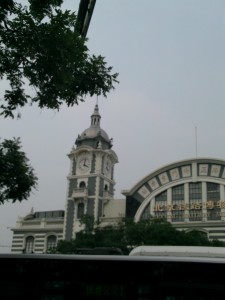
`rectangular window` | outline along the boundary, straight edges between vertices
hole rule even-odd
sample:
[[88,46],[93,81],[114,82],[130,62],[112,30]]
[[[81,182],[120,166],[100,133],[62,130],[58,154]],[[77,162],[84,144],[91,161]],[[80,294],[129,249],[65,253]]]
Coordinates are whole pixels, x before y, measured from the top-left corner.
[[192,221],[202,221],[202,184],[201,182],[199,183],[189,183],[189,220]]
[[184,221],[184,211],[182,208],[182,207],[184,204],[184,185],[178,185],[180,186],[173,187],[172,190],[172,208],[173,206],[172,213],[172,220],[173,222],[177,222]]
[[220,185],[215,183],[207,183],[207,200],[220,200]]
[[202,198],[202,183],[189,183],[189,200],[200,200],[201,202]]
[[155,197],[155,208],[154,206],[155,217],[160,218],[167,218],[167,191],[165,191]]
[[209,183],[208,181],[207,186],[207,200],[206,204],[207,210],[207,219],[210,220],[220,220],[221,218],[220,210],[221,212],[220,205],[220,185],[215,183]]

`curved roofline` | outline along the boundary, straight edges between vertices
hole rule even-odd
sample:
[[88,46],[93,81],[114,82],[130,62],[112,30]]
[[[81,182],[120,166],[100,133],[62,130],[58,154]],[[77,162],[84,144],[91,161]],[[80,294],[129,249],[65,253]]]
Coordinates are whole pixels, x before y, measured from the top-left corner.
[[225,160],[209,157],[200,157],[196,158],[191,158],[183,160],[176,161],[172,163],[164,165],[148,174],[140,179],[137,183],[132,186],[131,189],[127,190],[122,190],[122,192],[121,193],[126,196],[133,194],[136,190],[140,188],[143,184],[151,178],[155,177],[155,176],[160,174],[166,171],[182,165],[184,166],[195,162],[200,163],[209,163],[209,162],[217,164],[224,164],[225,166]]
[[119,162],[118,157],[115,151],[111,149],[108,149],[104,151],[106,154],[107,152],[107,154],[112,156],[114,160],[114,163],[118,163]]
[[86,128],[78,137],[79,141],[81,141],[89,139],[99,139],[100,137],[107,142],[110,142],[110,139],[108,135],[105,130],[101,128],[100,124],[101,116],[99,112],[98,104],[96,104],[94,110],[93,114],[91,116],[91,122],[90,127]]
[[82,145],[77,148],[73,147],[70,153],[66,155],[69,157],[75,153],[78,154],[79,152],[88,151],[92,151],[93,149],[91,146],[87,145]]

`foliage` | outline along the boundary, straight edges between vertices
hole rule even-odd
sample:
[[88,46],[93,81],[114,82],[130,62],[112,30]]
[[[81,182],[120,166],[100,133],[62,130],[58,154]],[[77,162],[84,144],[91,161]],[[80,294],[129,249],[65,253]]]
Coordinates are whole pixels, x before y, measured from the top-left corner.
[[123,223],[119,223],[117,227],[108,226],[104,227],[98,227],[93,230],[93,232],[85,233],[85,231],[81,231],[77,234],[76,239],[69,241],[60,241],[57,247],[56,251],[60,253],[75,253],[77,248],[112,247],[120,248],[124,254],[128,254],[132,248],[142,245],[171,245],[204,246],[225,246],[224,242],[215,240],[213,241],[209,241],[206,235],[199,231],[195,230],[188,232],[176,230],[172,225],[172,224],[162,219],[152,219],[141,221],[136,223],[126,218]]
[[213,242],[208,240],[207,235],[203,232],[196,230],[191,230],[193,231],[186,232],[185,235],[185,245],[206,246],[216,246]]
[[[5,81],[8,85],[0,102],[0,115],[13,118],[18,110],[26,105],[36,103],[40,108],[59,109],[64,102],[68,107],[85,100],[85,96],[102,95],[106,97],[109,91],[114,88],[118,74],[112,74],[112,67],[108,67],[103,56],[90,55],[86,45],[87,39],[82,38],[76,30],[76,14],[70,11],[61,9],[62,0],[28,0],[27,7],[13,0],[0,1],[0,79]],[[0,171],[0,204],[10,199],[14,202],[29,198],[32,188],[36,188],[37,178],[24,153],[20,151],[20,141],[15,140],[6,140],[1,144]]]
[[163,220],[155,219],[150,219],[148,220],[144,220],[137,223],[130,221],[127,224],[126,229],[126,233],[128,241],[127,242],[131,245],[135,246],[142,245],[175,245],[180,243],[180,236],[175,228],[168,222]]
[[88,215],[89,214],[84,214],[80,219],[80,224],[81,226],[84,225],[84,232],[87,234],[92,233],[92,232],[94,228],[95,223],[94,220],[94,216]]
[[85,233],[85,231],[81,231],[77,233],[76,237],[77,238],[70,241],[60,240],[55,251],[59,253],[76,253],[76,249],[79,248],[86,248],[105,247],[109,247],[118,248],[122,250],[124,254],[128,254],[129,252],[126,245],[123,240],[123,232],[119,226],[119,228],[115,228],[111,226],[106,226],[108,227],[100,228],[96,228],[93,233]]
[[[59,7],[64,0],[47,0],[43,1],[35,0],[28,0],[29,6],[24,6],[11,0],[0,1],[0,78],[8,81],[10,88],[6,90],[0,106],[1,110],[1,116],[14,118],[15,110],[29,103],[37,103],[40,108],[59,109],[64,102],[68,106],[72,106],[84,100],[87,95],[102,95],[106,97],[109,91],[114,88],[114,83],[117,82],[118,73],[112,74],[112,67],[107,66],[103,56],[89,55],[86,43],[87,39],[82,38],[76,30],[76,14],[68,10],[64,11]],[[32,88],[28,94],[27,83]]]
[[20,140],[18,139],[9,140],[5,139],[0,145],[0,171],[0,204],[2,204],[6,201],[12,200],[13,203],[17,201],[27,200],[33,188],[36,188],[37,184],[37,177],[35,176],[33,168],[29,165],[29,161],[24,153],[21,149]]

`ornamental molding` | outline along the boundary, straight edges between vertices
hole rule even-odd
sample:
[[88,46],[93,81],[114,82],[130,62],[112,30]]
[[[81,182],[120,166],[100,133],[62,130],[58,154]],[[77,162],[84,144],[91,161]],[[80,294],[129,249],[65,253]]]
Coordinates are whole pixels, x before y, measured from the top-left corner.
[[185,181],[190,182],[207,181],[225,183],[225,161],[220,160],[216,159],[205,159],[201,158],[201,159],[186,160],[171,164],[155,171],[151,173],[142,179],[138,182],[129,190],[123,190],[122,194],[126,196],[131,195],[137,193],[144,199],[154,192],[160,190],[167,188],[165,187],[181,184]]

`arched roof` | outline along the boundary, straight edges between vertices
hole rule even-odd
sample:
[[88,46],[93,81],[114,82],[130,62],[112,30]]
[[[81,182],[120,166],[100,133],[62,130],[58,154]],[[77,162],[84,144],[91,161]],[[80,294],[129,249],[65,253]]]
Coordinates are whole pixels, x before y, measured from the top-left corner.
[[189,159],[175,162],[162,167],[152,172],[143,178],[139,181],[129,190],[121,191],[126,196],[131,196],[138,195],[139,201],[141,202],[145,199],[151,194],[164,190],[169,187],[187,182],[194,182],[202,180],[214,181],[218,182],[222,180],[225,184],[225,161],[223,160],[211,158],[192,158],[194,159]]
[[107,133],[102,129],[101,128],[96,126],[91,126],[93,127],[90,127],[83,131],[81,135],[80,136],[81,139],[89,139],[87,138],[91,139],[96,138],[100,136],[106,141],[109,142],[109,138]]

